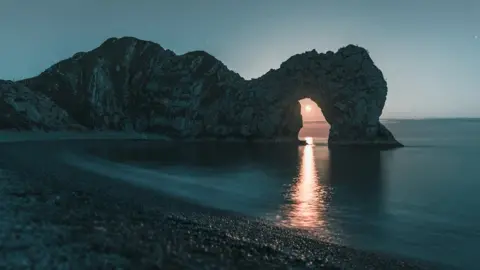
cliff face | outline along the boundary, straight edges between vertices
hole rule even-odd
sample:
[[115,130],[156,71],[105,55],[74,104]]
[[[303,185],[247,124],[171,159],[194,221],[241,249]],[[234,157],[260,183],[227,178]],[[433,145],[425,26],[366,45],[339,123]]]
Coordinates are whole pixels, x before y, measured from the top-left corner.
[[20,83],[15,83],[11,81],[0,81],[0,130],[61,130],[72,129],[76,127],[81,128],[69,115],[66,111],[58,106],[48,97],[40,93],[34,92]]
[[[393,136],[379,121],[386,99],[387,85],[380,70],[376,67],[365,49],[350,45],[333,52],[322,54],[312,51],[293,56],[282,64],[278,70],[272,70],[258,79],[245,80],[208,53],[199,51],[178,55],[152,42],[126,37],[108,39],[99,47],[89,52],[81,52],[54,65],[36,77],[14,83],[4,81],[0,83],[0,112],[8,112],[9,117],[0,117],[0,128],[63,130],[70,129],[122,130],[157,133],[180,139],[296,140],[302,124],[299,100],[308,96],[318,104],[331,126],[329,144],[385,144],[393,146],[400,146]],[[23,112],[15,100],[22,96],[26,97],[23,102]]]

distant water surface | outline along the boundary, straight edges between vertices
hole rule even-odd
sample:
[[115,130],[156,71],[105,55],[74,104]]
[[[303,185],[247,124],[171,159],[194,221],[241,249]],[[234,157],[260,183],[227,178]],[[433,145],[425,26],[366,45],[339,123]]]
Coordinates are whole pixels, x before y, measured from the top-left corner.
[[320,123],[311,123],[299,136],[311,135],[309,141],[318,144],[304,146],[267,144],[247,146],[243,144],[208,143],[204,144],[167,144],[156,142],[131,142],[111,147],[97,147],[89,152],[95,156],[80,156],[70,157],[71,162],[86,169],[157,189],[212,207],[229,210],[275,222],[279,225],[303,229],[314,237],[355,248],[411,257],[450,265],[463,269],[478,269],[477,260],[479,255],[480,233],[480,158],[480,120],[416,120],[386,121],[385,125],[408,147],[391,151],[380,151],[364,149],[329,150],[325,145],[328,125]]

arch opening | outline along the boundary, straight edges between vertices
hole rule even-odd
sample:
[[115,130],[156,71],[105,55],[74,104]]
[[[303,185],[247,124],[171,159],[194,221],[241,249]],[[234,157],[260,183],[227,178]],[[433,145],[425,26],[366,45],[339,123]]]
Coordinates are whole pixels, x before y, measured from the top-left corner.
[[307,140],[307,138],[318,140],[327,141],[329,136],[330,125],[326,120],[323,114],[321,109],[316,102],[309,98],[305,98],[298,101],[300,103],[302,120],[302,127],[297,135],[300,140]]

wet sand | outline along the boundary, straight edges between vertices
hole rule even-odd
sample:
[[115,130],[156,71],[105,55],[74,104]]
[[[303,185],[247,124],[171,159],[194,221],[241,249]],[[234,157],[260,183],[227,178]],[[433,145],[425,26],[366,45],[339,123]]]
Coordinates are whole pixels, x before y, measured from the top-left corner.
[[232,213],[206,208],[160,193],[62,165],[55,159],[54,154],[70,144],[79,147],[89,141],[65,141],[61,142],[21,142],[0,144],[0,195],[2,202],[0,209],[0,269],[441,269],[438,265],[396,258],[389,256],[359,251],[326,243],[310,238],[298,231],[278,227],[259,220],[254,220]]

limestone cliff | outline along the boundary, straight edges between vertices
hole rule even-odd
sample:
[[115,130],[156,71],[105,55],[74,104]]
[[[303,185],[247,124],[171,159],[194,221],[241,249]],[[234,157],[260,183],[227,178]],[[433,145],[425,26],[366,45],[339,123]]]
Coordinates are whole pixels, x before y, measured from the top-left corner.
[[100,47],[88,52],[81,52],[54,65],[36,77],[13,83],[4,81],[0,83],[0,109],[3,114],[0,118],[0,128],[64,130],[69,129],[123,130],[158,133],[177,139],[222,139],[291,141],[296,140],[302,124],[299,100],[308,96],[318,104],[331,126],[329,144],[376,144],[392,146],[402,146],[379,121],[387,96],[387,85],[380,70],[376,67],[365,49],[350,45],[333,52],[322,54],[312,51],[293,56],[282,64],[279,69],[270,71],[258,79],[245,80],[207,52],[198,51],[177,55],[155,43],[129,37],[108,39]]
[[67,112],[58,106],[48,97],[40,93],[34,92],[20,83],[15,83],[11,81],[0,81],[0,130],[42,130],[47,131],[72,129],[76,127],[81,128],[69,115]]

